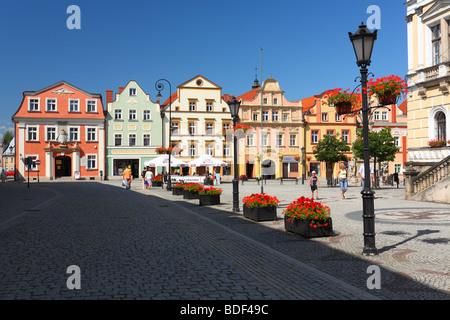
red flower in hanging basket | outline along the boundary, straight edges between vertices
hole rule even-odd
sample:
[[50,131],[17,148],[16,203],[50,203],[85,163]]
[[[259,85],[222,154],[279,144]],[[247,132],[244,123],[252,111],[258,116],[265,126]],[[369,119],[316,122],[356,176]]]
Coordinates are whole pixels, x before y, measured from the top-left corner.
[[368,80],[368,93],[370,96],[374,96],[378,98],[380,104],[382,105],[395,104],[400,96],[405,97],[407,92],[407,83],[403,79],[395,75],[391,75],[387,77],[377,78],[374,82],[374,78]]
[[355,92],[350,92],[350,89],[345,90],[339,89],[328,90],[325,94],[327,97],[327,101],[328,105],[336,107],[336,112],[340,115],[350,113],[357,110],[361,102],[361,98],[359,93],[359,89]]

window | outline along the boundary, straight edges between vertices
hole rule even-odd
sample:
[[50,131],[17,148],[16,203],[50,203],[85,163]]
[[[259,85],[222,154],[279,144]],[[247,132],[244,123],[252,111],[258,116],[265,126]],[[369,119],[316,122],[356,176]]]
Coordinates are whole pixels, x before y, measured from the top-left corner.
[[87,108],[86,107],[86,112],[97,112],[97,101],[95,100],[86,100]]
[[136,116],[136,110],[129,110],[129,120],[134,121],[137,119]]
[[399,144],[401,144],[400,140],[400,136],[394,136],[394,144],[400,151],[401,145]]
[[120,109],[115,109],[115,113],[114,111],[115,116],[115,120],[122,120],[122,110]]
[[213,110],[213,103],[211,102],[206,102],[206,111],[208,112],[212,112]]
[[269,118],[268,111],[263,111],[262,116],[262,120],[264,121],[268,121]]
[[223,123],[223,129],[224,131],[229,129],[230,127],[230,123]]
[[397,173],[401,173],[402,168],[402,164],[398,163],[395,163],[394,166],[394,172]]
[[214,149],[214,145],[212,144],[208,144],[206,147],[206,154],[212,156],[213,156]]
[[290,146],[295,146],[296,144],[296,135],[292,135],[291,133],[290,138]]
[[247,134],[247,144],[248,146],[252,146],[254,145],[254,141],[253,134],[249,134],[248,136]]
[[27,127],[27,141],[38,141],[38,127],[36,126],[29,126],[31,127]]
[[381,120],[384,121],[388,121],[388,112],[386,111],[382,111],[381,116]]
[[69,102],[69,112],[79,112],[79,100],[74,100],[70,99]]
[[349,131],[347,130],[342,130],[342,139],[347,143],[349,143],[350,139],[349,138]]
[[330,136],[333,136],[334,134],[334,130],[327,130],[327,133],[326,134]]
[[191,157],[195,157],[196,155],[196,146],[194,145],[190,145],[189,149],[189,153]]
[[39,102],[39,98],[31,98],[33,99],[29,99],[29,106],[28,110],[31,111],[39,111],[40,109]]
[[58,100],[54,99],[47,99],[47,106],[46,111],[49,112],[55,112],[57,111],[56,102]]
[[273,104],[276,105],[278,104],[278,99],[276,98],[273,99]]
[[267,134],[263,134],[262,137],[262,146],[267,146],[268,144],[268,136]]
[[143,137],[143,145],[146,146],[150,146],[151,142],[151,138],[150,134],[144,134]]
[[322,113],[322,121],[328,121],[328,114],[326,113]]
[[276,134],[276,146],[282,146],[283,144],[283,135],[281,134]]
[[253,121],[258,121],[258,115],[259,114],[255,113],[253,115]]
[[54,127],[47,127],[46,130],[46,141],[55,141],[56,139],[56,128]]
[[172,130],[171,134],[174,135],[178,135],[179,133],[179,123],[177,122],[172,122]]
[[87,154],[87,165],[86,169],[90,170],[97,169],[97,155],[95,154]]
[[146,121],[147,121],[151,120],[151,111],[149,110],[144,110],[143,113],[143,120]]
[[96,138],[96,128],[87,128],[86,142],[87,141],[94,141],[98,140]]
[[208,135],[212,135],[213,133],[213,123],[206,123],[206,134]]
[[136,144],[136,134],[129,134],[129,146],[135,146]]
[[341,120],[341,118],[339,114],[337,112],[335,115],[335,120],[336,122],[340,122]]
[[136,88],[130,88],[129,91],[129,95],[132,96],[136,96]]
[[121,146],[122,144],[122,134],[115,134],[115,146]]
[[230,156],[231,154],[231,152],[230,145],[226,144],[224,144],[223,149],[223,155],[226,156]]
[[263,101],[264,104],[267,104],[268,102],[267,98],[264,98]]
[[191,111],[191,112],[196,110],[196,102],[194,101],[189,101],[189,111]]
[[283,122],[288,122],[288,114],[283,114]]
[[436,113],[435,117],[436,137],[437,139],[441,139],[446,140],[446,117],[444,113],[440,111]]
[[272,121],[277,122],[278,120],[278,111],[274,111],[273,113],[272,111]]
[[380,120],[380,111],[375,111],[374,114],[374,119],[375,121]]
[[79,141],[79,128],[78,128],[73,127],[69,128],[69,140],[72,141]]
[[311,133],[311,143],[318,143],[319,137],[319,131],[317,130],[312,130]]
[[189,134],[191,135],[195,135],[195,124],[194,122],[190,122],[188,125],[189,130]]
[[438,25],[431,27],[432,37],[432,53],[433,65],[439,64],[441,61],[440,57],[441,45],[441,27],[439,23]]

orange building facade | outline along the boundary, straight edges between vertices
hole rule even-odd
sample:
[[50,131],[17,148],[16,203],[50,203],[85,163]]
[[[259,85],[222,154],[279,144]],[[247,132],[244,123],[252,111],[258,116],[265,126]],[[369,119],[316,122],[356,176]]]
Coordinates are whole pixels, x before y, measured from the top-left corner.
[[[15,154],[18,179],[35,179],[50,180],[61,177],[71,177],[75,179],[99,179],[104,175],[105,143],[105,117],[101,94],[88,93],[66,82],[62,81],[37,91],[25,91],[19,108],[12,118],[15,125]],[[26,159],[32,159],[31,165],[26,165]]]

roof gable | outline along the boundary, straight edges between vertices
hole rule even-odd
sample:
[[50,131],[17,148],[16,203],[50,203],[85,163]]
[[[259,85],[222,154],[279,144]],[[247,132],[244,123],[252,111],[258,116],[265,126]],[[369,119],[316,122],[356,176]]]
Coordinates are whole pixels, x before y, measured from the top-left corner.
[[207,88],[212,89],[210,88],[221,90],[222,88],[216,84],[201,75],[197,75],[197,76],[185,82],[177,87],[177,88],[181,89],[186,88]]

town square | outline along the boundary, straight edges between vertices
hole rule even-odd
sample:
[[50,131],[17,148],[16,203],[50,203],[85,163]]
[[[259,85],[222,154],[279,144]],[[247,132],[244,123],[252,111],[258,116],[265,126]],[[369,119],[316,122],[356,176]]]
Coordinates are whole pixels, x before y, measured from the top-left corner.
[[[3,21],[15,30],[5,37],[6,49],[2,54],[6,69],[1,78],[4,97],[1,108],[0,135],[2,140],[0,206],[0,300],[136,300],[173,302],[169,314],[177,318],[191,317],[224,318],[235,316],[273,317],[292,314],[288,308],[300,301],[339,301],[404,300],[441,301],[450,299],[450,118],[449,83],[450,4],[442,0],[412,0],[400,3],[384,0],[372,3],[323,1],[319,3],[231,1],[227,2],[195,0],[188,3],[174,0],[156,4],[137,0],[126,6],[122,1],[58,3],[23,1],[6,5],[12,14]],[[33,27],[43,42],[27,34]],[[157,13],[172,11],[169,21]],[[335,13],[341,14],[343,23],[336,25]],[[150,304],[161,309],[169,304]],[[28,47],[18,39],[28,39]]]

